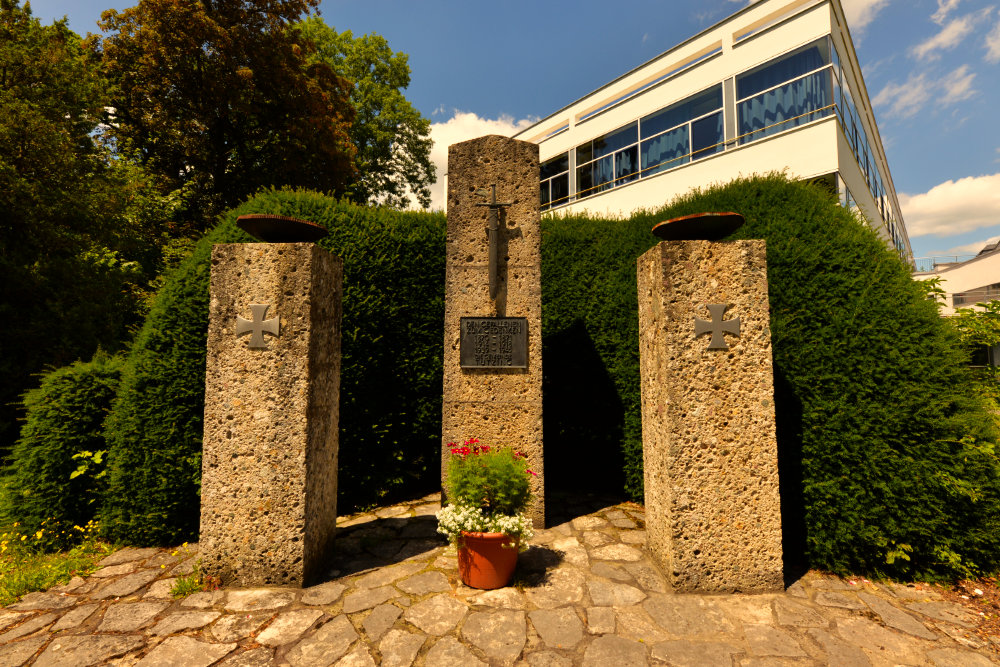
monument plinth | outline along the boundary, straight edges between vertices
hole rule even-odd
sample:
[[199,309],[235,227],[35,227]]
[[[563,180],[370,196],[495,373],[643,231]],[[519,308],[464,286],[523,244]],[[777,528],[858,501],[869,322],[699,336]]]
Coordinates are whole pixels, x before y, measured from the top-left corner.
[[762,240],[715,242],[700,240],[663,241],[638,259],[640,355],[647,546],[677,592],[762,592],[783,590],[783,566],[765,244]]
[[235,586],[305,585],[324,575],[323,566],[332,549],[336,521],[342,261],[312,243],[249,243],[215,245],[212,260],[202,471],[200,552],[202,571]]
[[449,146],[448,173],[443,415],[442,424],[442,482],[450,452],[447,444],[475,438],[490,446],[510,446],[527,454],[531,467],[541,475],[532,479],[533,504],[528,512],[537,527],[544,526],[544,467],[542,445],[541,292],[540,214],[538,187],[539,162],[537,145],[500,136],[487,136]]

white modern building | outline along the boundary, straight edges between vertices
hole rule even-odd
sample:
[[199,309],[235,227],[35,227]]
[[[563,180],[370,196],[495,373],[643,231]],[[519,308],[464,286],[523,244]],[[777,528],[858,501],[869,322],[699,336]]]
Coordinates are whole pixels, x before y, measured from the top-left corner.
[[543,210],[619,215],[664,204],[694,187],[726,182],[742,175],[784,171],[794,178],[822,182],[839,195],[842,205],[858,209],[886,241],[911,263],[912,252],[865,84],[840,0],[764,0],[749,5],[721,22],[550,115],[515,136],[539,144],[541,162],[541,202]]
[[1000,241],[986,245],[975,257],[967,260],[937,264],[931,269],[913,274],[914,279],[940,278],[940,286],[943,290],[941,314],[951,316],[957,308],[975,308],[976,304],[1000,299]]

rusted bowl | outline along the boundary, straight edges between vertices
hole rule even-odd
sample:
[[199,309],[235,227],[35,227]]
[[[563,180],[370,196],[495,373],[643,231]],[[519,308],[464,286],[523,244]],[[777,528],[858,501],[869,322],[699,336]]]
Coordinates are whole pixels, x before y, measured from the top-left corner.
[[658,223],[652,229],[652,233],[659,238],[665,240],[701,240],[716,241],[726,237],[741,227],[745,222],[742,215],[732,212],[708,212],[679,217]]
[[249,214],[240,216],[237,220],[237,225],[249,234],[260,241],[272,243],[287,243],[310,242],[318,241],[327,235],[328,231],[323,227],[314,223],[290,217],[270,214]]

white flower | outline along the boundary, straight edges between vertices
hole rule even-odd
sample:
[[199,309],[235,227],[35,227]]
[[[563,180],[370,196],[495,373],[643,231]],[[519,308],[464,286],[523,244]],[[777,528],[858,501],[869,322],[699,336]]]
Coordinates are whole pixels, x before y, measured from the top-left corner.
[[451,542],[455,543],[463,532],[502,533],[511,536],[520,538],[521,547],[526,549],[529,540],[534,536],[531,520],[525,514],[509,515],[496,514],[488,516],[483,513],[480,508],[473,506],[459,506],[450,504],[436,513],[439,524],[437,532],[446,536]]

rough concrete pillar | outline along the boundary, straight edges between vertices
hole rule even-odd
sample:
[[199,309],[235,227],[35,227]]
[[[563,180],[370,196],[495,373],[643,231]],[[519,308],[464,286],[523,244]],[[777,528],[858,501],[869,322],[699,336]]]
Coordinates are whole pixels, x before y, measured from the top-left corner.
[[336,524],[337,469],[339,410],[342,261],[312,243],[251,243],[217,245],[213,247],[202,472],[200,551],[203,571],[235,586],[280,585],[305,585],[325,575],[326,561],[331,552]]
[[[730,242],[663,241],[638,259],[641,388],[647,533],[647,546],[678,592],[763,592],[783,589],[782,548],[765,246],[762,240]],[[733,320],[739,318],[738,336]]]
[[[541,289],[539,162],[537,145],[500,136],[487,136],[449,146],[442,456],[442,480],[449,453],[447,444],[477,437],[483,444],[514,447],[525,453],[533,470],[540,474],[531,481],[534,501],[529,513],[536,527],[544,526],[544,468],[542,440]],[[496,202],[510,205],[498,207],[497,262],[497,297],[490,297],[489,224],[491,186],[496,184]],[[518,337],[527,334],[524,359],[518,359]],[[506,320],[465,320],[461,318],[511,318]],[[463,330],[465,334],[465,361],[462,357]]]

